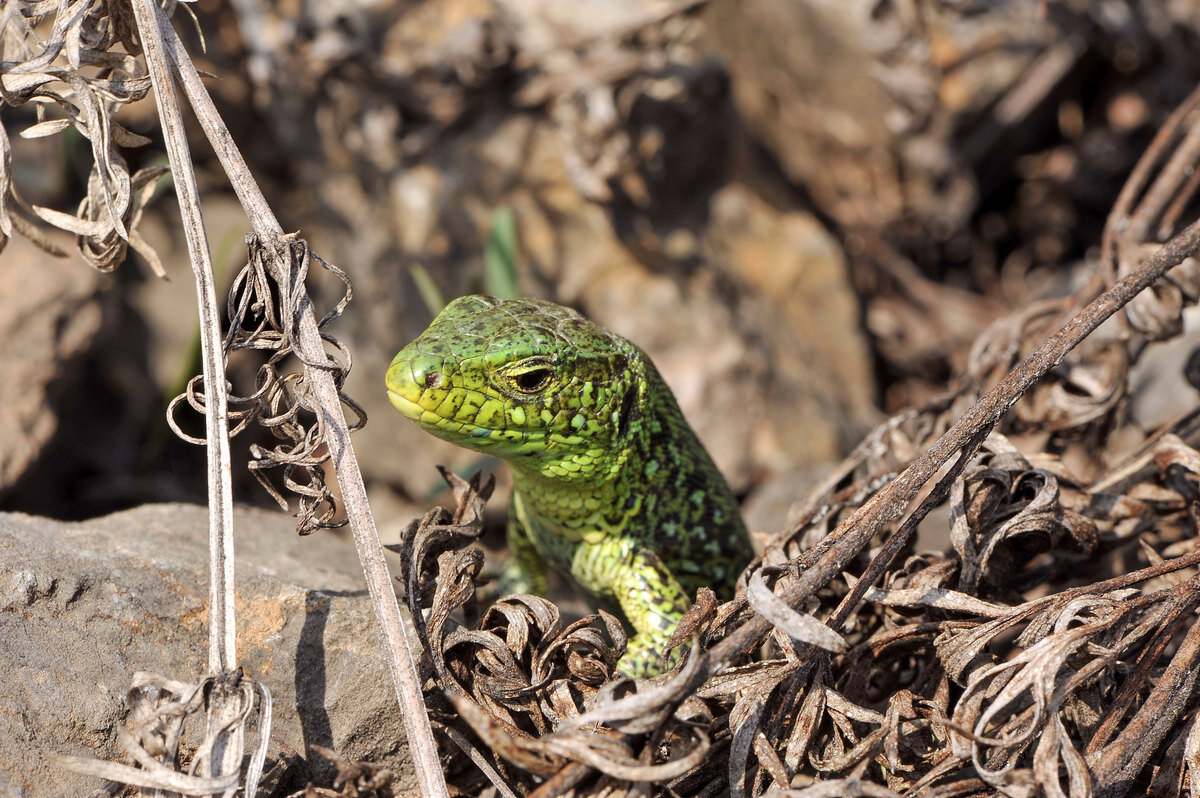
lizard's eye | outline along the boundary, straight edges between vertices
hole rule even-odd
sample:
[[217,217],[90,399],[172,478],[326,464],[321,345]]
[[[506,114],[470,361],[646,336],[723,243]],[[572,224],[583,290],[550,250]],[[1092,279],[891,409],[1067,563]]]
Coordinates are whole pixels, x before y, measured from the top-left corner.
[[554,374],[549,367],[538,367],[516,374],[512,377],[514,385],[523,393],[535,393],[546,387]]

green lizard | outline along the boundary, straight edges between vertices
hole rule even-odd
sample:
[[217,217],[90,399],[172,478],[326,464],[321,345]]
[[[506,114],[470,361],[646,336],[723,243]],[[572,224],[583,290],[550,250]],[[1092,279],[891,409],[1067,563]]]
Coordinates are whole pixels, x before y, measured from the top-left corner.
[[734,496],[686,421],[671,392],[647,356],[632,343],[593,324],[574,311],[546,301],[467,296],[449,303],[423,334],[396,354],[385,379],[394,408],[429,432],[452,443],[501,458],[509,464],[515,481],[508,530],[510,557],[500,582],[503,592],[546,593],[546,564],[563,573],[596,605],[620,612],[635,632],[618,667],[629,675],[646,676],[659,672],[662,649],[701,585],[711,587],[721,598],[733,597],[736,579],[753,554]]

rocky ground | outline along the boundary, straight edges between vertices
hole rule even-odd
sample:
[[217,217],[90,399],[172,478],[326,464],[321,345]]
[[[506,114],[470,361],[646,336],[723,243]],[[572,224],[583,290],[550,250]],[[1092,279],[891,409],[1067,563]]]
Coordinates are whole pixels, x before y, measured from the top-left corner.
[[[87,522],[67,523],[15,513],[0,513],[0,647],[6,676],[0,689],[0,796],[45,796],[86,795],[103,784],[100,779],[70,772],[55,761],[61,754],[117,759],[116,728],[125,718],[125,694],[136,671],[150,672],[181,680],[197,679],[205,672],[208,643],[208,518],[206,509],[189,504],[147,505]],[[289,518],[276,512],[249,510],[236,514],[238,650],[243,670],[270,690],[274,700],[272,737],[299,752],[314,744],[394,770],[398,795],[412,790],[403,725],[396,713],[394,691],[381,654],[377,626],[350,542],[341,535],[297,537]],[[296,790],[321,772],[289,773]]]

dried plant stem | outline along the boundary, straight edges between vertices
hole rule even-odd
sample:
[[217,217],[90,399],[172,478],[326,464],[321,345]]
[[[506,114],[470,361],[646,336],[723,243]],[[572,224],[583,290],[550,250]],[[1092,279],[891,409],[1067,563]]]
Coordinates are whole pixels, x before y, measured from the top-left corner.
[[[968,459],[987,434],[1040,378],[1062,362],[1067,354],[1114,313],[1200,248],[1200,222],[1196,222],[1165,244],[1143,262],[1141,266],[1096,298],[1035,350],[1004,379],[979,400],[959,420],[901,474],[839,526],[815,551],[810,566],[785,585],[781,597],[795,608],[840,573],[851,560],[881,531],[884,525],[900,517],[919,491],[957,452]],[[770,621],[755,616],[708,652],[686,683],[692,690],[751,647],[771,629]]]
[[[206,412],[206,426],[210,529],[210,623],[209,672],[220,674],[232,673],[237,666],[232,499],[226,384],[220,322],[212,261],[178,96],[160,33],[166,21],[153,0],[136,0],[132,4],[157,100],[157,107],[171,166],[190,260],[196,280]],[[214,777],[239,773],[244,747],[244,730],[240,722],[233,722],[243,711],[230,695],[215,690],[209,710],[209,725],[214,745],[208,761],[209,774]],[[257,789],[252,782],[246,786],[250,795]],[[223,791],[231,798],[236,791],[236,787]]]
[[915,533],[922,520],[948,496],[955,482],[966,468],[974,452],[987,437],[987,431],[981,430],[965,446],[955,463],[943,476],[934,488],[908,517],[895,533],[891,535],[860,578],[838,606],[829,622],[835,630],[847,621],[869,589],[881,578],[892,561],[903,549]]
[[210,251],[177,92],[159,31],[162,18],[157,5],[147,0],[136,0],[132,5],[137,21],[151,79],[157,98],[157,107],[171,166],[191,263],[196,281],[199,312],[203,375],[206,401],[206,426],[210,527],[211,607],[209,669],[215,673],[225,672],[237,667],[236,634],[234,607],[234,571],[231,473],[226,394],[226,380],[221,341],[220,317]]
[[1099,756],[1098,752],[1105,749],[1113,737],[1127,733],[1129,729],[1125,716],[1151,679],[1151,672],[1162,653],[1185,625],[1194,622],[1194,614],[1200,603],[1200,580],[1194,577],[1183,585],[1179,596],[1167,617],[1157,631],[1152,642],[1143,648],[1140,656],[1127,676],[1124,684],[1094,732],[1085,752],[1090,756]]
[[[421,685],[374,521],[366,497],[361,472],[349,441],[349,432],[336,385],[331,374],[309,364],[325,363],[326,356],[311,303],[305,294],[301,299],[295,344],[317,404],[312,410],[320,415],[350,526],[369,591],[385,639],[385,652],[403,717],[421,795],[431,798],[448,795],[421,690]],[[181,41],[157,9],[166,51],[174,65],[185,92],[204,131],[229,177],[258,237],[267,242],[279,239],[284,233],[218,113]],[[279,270],[276,261],[274,275],[284,287],[290,288],[288,275]]]
[[1089,765],[1099,798],[1114,798],[1128,793],[1132,785],[1164,738],[1175,726],[1189,705],[1200,669],[1200,624],[1192,623],[1179,649],[1136,714],[1125,727],[1119,738],[1090,758]]
[[[1153,223],[1171,202],[1188,196],[1180,191],[1192,174],[1192,168],[1200,156],[1200,128],[1194,127],[1183,134],[1183,139],[1167,159],[1157,179],[1150,185],[1138,206],[1128,217],[1128,225],[1119,232],[1126,240],[1142,242],[1146,240],[1150,234]],[[1178,135],[1178,130],[1195,111],[1195,105],[1200,99],[1200,90],[1196,90],[1161,130],[1171,136]],[[1157,162],[1157,152],[1154,158],[1145,158],[1146,162],[1152,165]],[[1138,186],[1131,180],[1131,185]]]
[[[1176,174],[1165,180],[1159,179],[1147,190],[1155,169],[1168,157],[1169,147],[1186,121],[1200,106],[1200,87],[1197,87],[1169,117],[1159,130],[1125,183],[1107,218],[1102,244],[1101,263],[1114,268],[1118,236],[1124,241],[1144,241],[1153,219],[1171,197],[1169,187],[1178,186],[1186,176],[1187,163],[1171,158]],[[1145,191],[1142,208],[1135,208],[1135,204]]]

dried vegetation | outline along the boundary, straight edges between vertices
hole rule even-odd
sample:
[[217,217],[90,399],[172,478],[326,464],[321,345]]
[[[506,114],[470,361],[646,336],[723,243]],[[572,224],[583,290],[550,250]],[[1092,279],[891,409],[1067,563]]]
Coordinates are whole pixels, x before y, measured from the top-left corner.
[[[167,170],[161,166],[130,175],[118,147],[148,143],[114,122],[112,113],[153,88],[195,279],[201,327],[202,373],[172,405],[186,401],[205,417],[206,437],[188,439],[207,445],[211,567],[208,673],[193,682],[139,673],[126,698],[134,733],[119,735],[132,765],[63,757],[64,766],[109,780],[98,794],[112,794],[125,783],[154,794],[213,795],[256,794],[271,734],[271,697],[266,687],[244,675],[239,666],[235,620],[230,437],[254,421],[285,442],[272,449],[253,448],[254,473],[286,510],[287,503],[263,475],[264,469],[282,468],[284,487],[299,497],[299,532],[338,524],[322,465],[332,461],[345,497],[346,519],[352,529],[383,633],[390,644],[389,658],[419,782],[428,795],[445,794],[400,618],[347,432],[353,427],[344,419],[342,387],[350,357],[322,327],[342,312],[350,295],[345,275],[311,252],[299,236],[285,234],[259,191],[165,12],[176,9],[145,0],[113,4],[88,0],[14,0],[0,6],[0,83],[7,108],[34,103],[37,122],[22,134],[36,137],[73,129],[91,143],[94,161],[86,195],[75,216],[22,203],[15,185],[7,131],[0,138],[0,245],[15,231],[26,234],[53,253],[58,249],[30,225],[30,214],[75,235],[85,261],[100,269],[113,269],[140,240],[129,228],[138,221],[143,201],[133,195]],[[184,129],[180,88],[239,197],[254,232],[247,236],[248,262],[229,298],[230,330],[222,342],[212,265],[192,160]],[[225,376],[225,359],[235,349],[269,350],[250,397],[232,397]],[[304,283],[313,258],[342,280],[347,292],[319,322]],[[301,366],[293,374],[280,363],[293,354]]]
[[[441,694],[430,695],[439,722],[465,755],[458,784],[469,794],[483,787],[483,772],[502,795],[755,794],[791,789],[795,795],[1122,795],[1133,789],[1190,794],[1200,753],[1194,686],[1200,647],[1193,616],[1200,605],[1196,513],[1200,476],[1196,411],[1166,424],[1131,451],[1119,451],[1129,369],[1149,343],[1181,329],[1180,309],[1197,296],[1194,226],[1143,265],[1120,253],[1156,251],[1130,229],[1159,229],[1167,209],[1181,206],[1195,162],[1170,158],[1199,127],[1192,100],[1175,116],[1144,162],[1166,164],[1151,186],[1133,184],[1137,210],[1113,213],[1105,249],[1126,280],[1084,308],[1087,292],[1020,311],[992,325],[974,347],[966,374],[952,391],[883,423],[796,509],[793,524],[770,539],[735,601],[719,605],[703,595],[681,631],[691,653],[672,673],[646,682],[615,678],[613,652],[625,644],[619,625],[602,613],[565,626],[550,602],[530,596],[504,598],[480,613],[474,594],[483,554],[467,544],[480,532],[481,507],[491,488],[448,476],[460,505],[454,515],[437,510],[411,528],[405,548],[405,589]],[[1084,340],[1142,281],[1183,261],[1153,292],[1142,293],[1118,336]],[[846,640],[843,654],[813,645],[801,613],[824,622]],[[949,532],[949,548],[920,549],[913,534],[920,523]],[[1029,446],[1028,431],[1042,431],[1042,448]],[[943,503],[949,515],[926,516]],[[460,606],[467,624],[450,620]]]
[[[459,509],[433,513],[411,528],[404,552],[407,595],[440,691],[429,696],[440,725],[463,752],[455,782],[470,795],[490,783],[503,795],[1057,795],[1192,794],[1200,771],[1200,730],[1193,691],[1200,661],[1200,634],[1193,622],[1200,600],[1196,516],[1200,471],[1195,410],[1169,422],[1128,447],[1129,371],[1153,345],[1182,331],[1182,309],[1198,297],[1195,223],[1165,245],[1194,193],[1200,118],[1197,93],[1171,117],[1139,165],[1108,220],[1101,263],[1107,273],[1066,298],[1041,302],[996,321],[977,341],[963,374],[950,390],[883,423],[796,509],[790,527],[770,538],[735,601],[719,605],[703,595],[681,631],[691,652],[670,674],[640,683],[618,678],[605,636],[621,651],[622,631],[603,613],[566,626],[550,603],[528,596],[505,598],[479,613],[474,593],[483,555],[466,544],[480,531],[480,508],[490,489],[451,478]],[[810,644],[814,617],[842,636],[846,650]],[[919,546],[917,525],[950,537],[942,551]],[[1095,330],[1129,301],[1113,333]],[[462,606],[464,627],[450,619]]]
[[[1195,794],[1200,773],[1200,724],[1194,688],[1200,669],[1200,569],[1196,509],[1200,494],[1197,412],[1189,413],[1145,434],[1129,418],[1130,370],[1160,342],[1181,332],[1183,310],[1200,295],[1200,269],[1191,257],[1200,240],[1191,206],[1200,173],[1200,94],[1193,94],[1164,125],[1109,214],[1092,279],[1066,298],[1038,301],[989,325],[949,386],[881,424],[793,511],[789,525],[768,539],[736,599],[721,605],[702,593],[675,640],[688,652],[670,674],[636,683],[614,672],[625,639],[619,623],[604,613],[568,623],[547,599],[516,595],[482,607],[475,593],[483,556],[474,545],[491,485],[447,476],[459,506],[435,511],[411,526],[402,549],[404,593],[422,644],[420,667],[431,718],[444,739],[443,761],[451,784],[463,794],[536,795],[1052,795]],[[146,95],[151,81],[137,57],[143,44],[118,4],[8,2],[2,7],[4,105],[38,104],[38,120],[24,135],[49,135],[72,125],[91,142],[96,166],[76,215],[28,206],[14,191],[8,139],[0,128],[0,231],[37,237],[35,218],[75,234],[87,262],[110,269],[141,243],[135,232],[145,190],[161,167],[129,173],[118,148],[143,142],[110,120],[115,107]],[[298,377],[280,377],[276,354],[289,352],[297,317],[308,312],[311,338],[320,338],[300,287],[311,255],[303,243],[267,229],[251,249],[251,264],[229,304],[234,330],[224,346],[274,350],[242,423],[253,417],[294,442],[272,454],[290,489],[308,497],[301,516],[306,528],[330,522],[321,465],[326,429],[298,425]],[[162,679],[136,688],[155,732],[128,748],[145,768],[154,757],[176,765],[183,713],[194,710],[202,689]],[[906,283],[908,264],[860,217],[832,215],[864,238],[886,283],[923,291],[919,278]],[[313,795],[385,795],[391,775],[339,761],[339,782]],[[609,199],[617,163],[599,150],[579,156],[600,200]],[[301,363],[327,380],[324,397],[337,396],[349,359],[315,355],[310,345]],[[54,13],[50,47],[33,34],[37,21]],[[527,89],[562,94],[557,75]],[[203,390],[190,389],[188,402],[211,413]],[[188,790],[231,789],[222,782],[189,781]],[[452,103],[433,119],[453,121],[461,107]],[[500,40],[487,39],[493,58],[509,52]],[[1194,358],[1180,369],[1195,384]],[[181,789],[165,775],[151,786]]]

